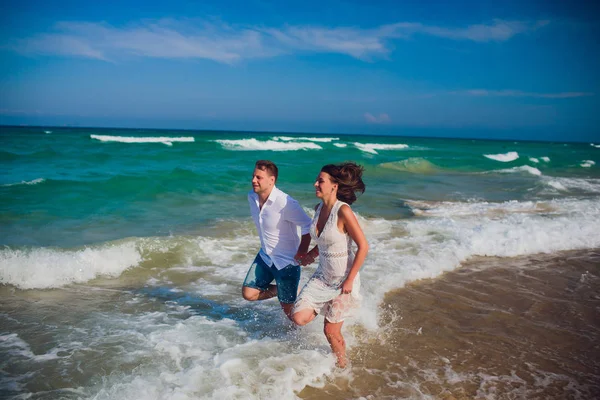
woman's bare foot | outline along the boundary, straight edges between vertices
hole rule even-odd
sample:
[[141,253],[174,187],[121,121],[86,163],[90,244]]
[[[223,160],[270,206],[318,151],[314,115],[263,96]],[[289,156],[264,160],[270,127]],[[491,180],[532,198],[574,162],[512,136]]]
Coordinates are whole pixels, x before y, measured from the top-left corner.
[[341,357],[337,359],[336,366],[337,368],[344,369],[348,366],[348,362],[346,358],[347,357]]

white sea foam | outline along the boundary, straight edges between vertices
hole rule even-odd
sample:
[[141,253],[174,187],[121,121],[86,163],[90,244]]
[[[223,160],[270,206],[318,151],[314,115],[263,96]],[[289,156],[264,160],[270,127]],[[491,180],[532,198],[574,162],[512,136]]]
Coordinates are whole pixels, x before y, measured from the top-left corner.
[[216,142],[222,145],[224,149],[242,151],[252,151],[259,150],[268,151],[266,150],[275,151],[285,151],[308,150],[319,150],[323,148],[319,145],[312,142],[278,141],[272,140],[260,141],[251,137],[251,139],[231,140],[216,140]]
[[6,184],[0,185],[3,187],[7,187],[21,185],[35,185],[43,182],[46,180],[43,178],[39,178],[29,181],[23,181],[15,183]]
[[499,203],[487,202],[446,202],[424,201],[415,201],[407,200],[406,203],[414,214],[420,216],[453,217],[476,216],[486,216],[493,219],[503,218],[510,214],[521,213],[537,214],[542,213],[547,214],[559,211],[560,208],[551,202],[537,201],[516,201],[516,200]]
[[[170,254],[185,261],[184,265],[172,269],[197,273],[197,265],[203,265],[202,272],[211,272],[215,269],[214,265],[229,265],[233,267],[215,273],[226,279],[234,279],[244,272],[245,264],[238,271],[235,266],[239,261],[256,251],[257,239],[254,232],[247,227],[250,223],[246,220],[244,224],[237,222],[238,234],[233,238],[184,237],[180,236],[166,237],[133,238],[115,243],[110,243],[82,249],[68,250],[51,248],[13,249],[7,248],[0,250],[0,283],[10,284],[23,289],[37,289],[55,288],[74,283],[82,283],[100,276],[116,277],[129,268],[138,266],[141,262],[163,254]],[[164,283],[157,280],[156,285]]]
[[540,162],[538,158],[533,157],[529,157],[529,159],[531,162],[538,163]]
[[50,134],[53,132],[50,130],[45,130],[44,133],[46,134]]
[[284,141],[308,141],[324,143],[330,143],[330,142],[339,140],[339,138],[321,137],[294,137],[280,136],[276,136],[278,137],[273,137],[273,140]]
[[341,148],[346,148],[347,146],[347,144],[345,143],[334,143],[334,146]]
[[161,143],[166,145],[171,146],[173,142],[193,142],[195,141],[194,137],[131,137],[119,136],[99,135],[91,134],[90,138],[105,142],[137,143]]
[[[287,334],[279,327],[285,323],[276,317],[272,323],[277,328],[269,336],[258,339],[250,337],[254,333],[244,330],[237,322],[230,319],[212,320],[202,316],[192,316],[183,320],[170,313],[159,312],[123,315],[119,318],[98,316],[93,327],[93,347],[114,348],[116,364],[129,363],[140,365],[129,374],[111,374],[92,390],[91,397],[98,400],[120,399],[145,400],[202,398],[207,399],[297,399],[296,393],[308,385],[322,386],[326,377],[332,371],[334,361],[328,350],[321,328],[303,329],[303,335]],[[89,334],[81,334],[81,341],[90,341]],[[100,326],[109,328],[97,332]],[[274,314],[272,310],[264,311]],[[114,342],[121,344],[115,347]]]
[[540,157],[540,159],[546,162],[550,162],[550,158],[546,156],[542,157]]
[[532,175],[541,176],[542,172],[538,169],[527,165],[523,165],[523,166],[514,167],[509,169],[505,169],[494,171],[492,172],[509,173],[521,173],[523,172],[528,173]]
[[63,349],[60,347],[55,347],[43,354],[34,354],[31,349],[28,343],[19,337],[19,335],[15,333],[4,335],[0,335],[0,349],[5,356],[16,358],[23,358],[38,362],[40,362],[62,358],[57,354]]
[[359,318],[367,326],[376,326],[377,306],[387,291],[403,286],[407,283],[419,279],[435,277],[445,271],[452,270],[471,257],[484,256],[509,257],[539,253],[548,253],[565,250],[600,247],[600,237],[597,233],[597,228],[600,224],[600,202],[596,200],[554,200],[537,210],[537,204],[513,202],[492,205],[477,203],[454,205],[439,204],[434,212],[430,212],[426,218],[403,221],[386,221],[385,226],[380,223],[373,227],[373,221],[361,220],[371,249],[361,273],[365,302]]
[[549,186],[560,191],[568,191],[568,190],[563,184],[558,181],[554,180],[549,180],[545,183]]
[[[253,231],[245,226],[232,238],[185,237],[129,239],[124,242],[77,250],[63,250],[47,248],[29,249],[14,249],[6,248],[0,251],[0,282],[25,289],[58,287],[75,282],[84,282],[99,276],[117,277],[128,268],[137,266],[144,260],[157,254],[166,254],[178,249],[178,258],[185,262],[177,270],[199,273],[198,265],[202,265],[202,272],[213,276],[215,282],[235,281],[245,273],[258,241]],[[446,229],[445,225],[456,228],[459,221],[467,221],[492,234],[498,233],[485,224],[501,229],[528,232],[529,228],[521,225],[526,218],[530,218],[532,234],[551,236],[555,234],[545,229],[551,226],[559,232],[568,232],[573,223],[581,224],[578,231],[561,241],[562,246],[550,245],[546,248],[535,242],[534,251],[552,251],[556,248],[564,249],[585,247],[570,247],[569,243],[587,243],[593,248],[593,238],[599,239],[590,229],[600,218],[599,204],[592,201],[555,201],[543,202],[518,202],[494,203],[480,202],[464,203],[406,202],[416,214],[425,217],[441,219],[435,224],[443,222],[441,229],[432,224],[432,220],[413,221],[408,224],[380,219],[370,220],[360,219],[374,244],[370,257],[383,256],[379,248],[381,241],[390,242],[405,240],[402,233],[420,226],[437,237]],[[567,179],[555,182],[557,178],[550,178],[547,184],[565,190],[575,187],[583,187],[600,193],[600,181]],[[511,237],[511,233],[502,240],[492,235],[486,239],[495,243]],[[416,253],[424,252],[427,246],[420,248],[414,244]],[[541,219],[537,225],[533,221],[537,218],[550,215],[550,219]],[[452,247],[456,239],[449,238],[448,246]],[[564,219],[560,216],[570,213],[574,217]],[[232,293],[237,291],[237,286],[232,286]],[[527,239],[521,247],[527,248]]]
[[404,144],[386,144],[368,143],[364,143],[355,142],[354,145],[359,149],[364,152],[374,154],[378,154],[377,150],[396,150],[405,149],[409,147],[408,145]]
[[584,160],[580,165],[585,168],[589,168],[596,164],[595,161],[591,160]]
[[596,144],[592,143],[590,145],[593,147],[600,148],[600,144]]
[[125,270],[138,264],[142,258],[134,242],[129,241],[121,244],[109,244],[99,247],[89,247],[78,250],[65,250],[50,248],[16,249],[5,248],[0,251],[0,283],[13,285],[22,289],[43,288],[54,288],[77,282],[84,282],[100,276],[118,276]]
[[555,189],[562,191],[568,191],[595,194],[600,193],[600,179],[573,178],[557,177],[543,177],[541,182]]
[[497,161],[504,162],[510,162],[515,160],[519,158],[519,154],[516,152],[512,151],[505,154],[484,154],[484,157]]

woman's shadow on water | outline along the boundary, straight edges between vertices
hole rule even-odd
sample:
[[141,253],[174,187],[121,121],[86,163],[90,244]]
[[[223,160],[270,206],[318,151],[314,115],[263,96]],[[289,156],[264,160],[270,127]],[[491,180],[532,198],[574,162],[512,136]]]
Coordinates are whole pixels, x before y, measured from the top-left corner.
[[175,291],[169,287],[160,286],[141,288],[137,293],[157,300],[165,304],[187,307],[186,313],[182,315],[183,320],[195,316],[202,316],[210,320],[217,321],[228,319],[235,321],[238,325],[242,329],[253,339],[282,337],[296,334],[294,324],[286,318],[278,303],[275,299],[276,307],[265,308],[263,302],[246,302],[243,307],[222,303],[202,297],[197,294],[192,294],[181,291]]

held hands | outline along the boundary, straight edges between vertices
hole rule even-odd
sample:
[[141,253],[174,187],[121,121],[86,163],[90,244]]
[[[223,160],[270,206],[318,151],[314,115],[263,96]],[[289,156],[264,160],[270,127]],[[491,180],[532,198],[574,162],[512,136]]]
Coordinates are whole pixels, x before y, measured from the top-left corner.
[[310,264],[314,262],[315,261],[315,257],[311,254],[311,252],[306,253],[302,253],[298,252],[294,258],[299,265],[305,266]]

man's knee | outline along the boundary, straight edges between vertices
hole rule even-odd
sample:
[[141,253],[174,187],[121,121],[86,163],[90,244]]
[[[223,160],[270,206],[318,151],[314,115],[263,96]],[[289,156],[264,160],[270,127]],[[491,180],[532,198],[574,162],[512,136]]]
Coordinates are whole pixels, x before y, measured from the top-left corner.
[[260,290],[253,288],[248,287],[243,285],[242,290],[242,295],[245,300],[250,301],[257,301],[260,294]]

